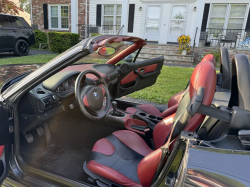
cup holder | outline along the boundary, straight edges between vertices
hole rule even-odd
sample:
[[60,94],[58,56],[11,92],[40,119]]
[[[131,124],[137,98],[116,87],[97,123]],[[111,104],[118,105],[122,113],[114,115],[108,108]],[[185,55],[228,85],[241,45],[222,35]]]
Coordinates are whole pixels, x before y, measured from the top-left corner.
[[157,117],[152,115],[147,116],[152,119],[157,119]]
[[148,115],[145,113],[139,113],[139,115],[144,116]]

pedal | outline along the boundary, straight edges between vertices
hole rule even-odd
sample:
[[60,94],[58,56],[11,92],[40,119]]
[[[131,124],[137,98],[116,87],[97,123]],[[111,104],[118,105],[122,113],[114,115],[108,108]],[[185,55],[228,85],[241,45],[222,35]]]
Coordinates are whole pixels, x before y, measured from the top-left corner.
[[32,143],[34,140],[34,138],[32,134],[27,134],[25,135],[25,139],[26,139],[28,143]]
[[43,127],[38,127],[36,130],[39,136],[40,136],[44,135],[44,131]]
[[49,130],[48,125],[46,122],[44,125],[44,130],[46,138],[47,143],[47,147],[49,147],[53,146],[52,142],[52,138]]

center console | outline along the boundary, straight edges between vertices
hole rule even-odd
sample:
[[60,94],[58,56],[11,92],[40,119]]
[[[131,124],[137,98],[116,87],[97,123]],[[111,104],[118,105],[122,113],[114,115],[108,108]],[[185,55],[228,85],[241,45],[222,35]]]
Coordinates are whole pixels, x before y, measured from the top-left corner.
[[121,128],[124,127],[128,130],[130,130],[143,135],[152,134],[152,132],[157,123],[158,123],[163,120],[163,118],[149,114],[141,112],[136,112],[133,114],[126,112],[120,109],[117,109],[117,102],[115,101],[112,102],[112,107],[109,111],[106,117],[106,120],[116,123],[116,124],[121,125]]

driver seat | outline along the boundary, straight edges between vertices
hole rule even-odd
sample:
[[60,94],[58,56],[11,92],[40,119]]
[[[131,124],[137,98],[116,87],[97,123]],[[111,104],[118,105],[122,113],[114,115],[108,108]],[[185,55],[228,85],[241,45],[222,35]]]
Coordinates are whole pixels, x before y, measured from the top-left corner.
[[154,144],[156,148],[156,150],[151,149],[141,137],[134,132],[127,130],[122,130],[114,132],[107,137],[99,140],[94,144],[90,158],[90,161],[86,164],[87,169],[100,177],[100,180],[104,178],[114,184],[125,186],[142,187],[140,186],[146,187],[150,186],[154,181],[153,180],[157,167],[161,160],[162,150],[159,148],[166,143],[174,122],[182,121],[187,125],[183,128],[177,125],[173,133],[172,140],[177,137],[178,137],[182,130],[189,131],[194,131],[201,124],[205,117],[204,115],[196,113],[195,115],[190,118],[183,114],[187,112],[187,107],[190,103],[192,98],[197,94],[198,88],[203,87],[204,89],[204,97],[202,103],[205,105],[210,106],[213,99],[216,87],[216,74],[214,66],[211,62],[205,61],[197,65],[193,72],[191,79],[189,88],[184,93],[177,110],[174,114],[164,119],[156,125],[153,131]]

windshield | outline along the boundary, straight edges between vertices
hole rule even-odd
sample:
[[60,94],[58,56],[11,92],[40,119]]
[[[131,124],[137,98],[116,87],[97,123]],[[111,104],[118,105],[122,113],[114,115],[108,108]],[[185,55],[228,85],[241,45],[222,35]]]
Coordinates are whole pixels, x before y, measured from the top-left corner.
[[[36,79],[41,80],[45,80],[56,73],[60,69],[65,68],[65,66],[71,65],[74,63],[97,63],[101,64],[105,63],[114,64],[118,64],[126,62],[132,62],[135,55],[131,54],[144,45],[145,45],[145,41],[139,38],[134,37],[122,36],[109,36],[103,35],[96,37],[88,38],[82,41],[61,54],[53,54],[50,59],[46,58],[43,62],[37,60],[37,55],[15,58],[11,58],[17,61],[12,63],[15,65],[19,60],[20,66],[10,66],[3,70],[2,77],[0,77],[1,85],[8,79],[16,76],[25,72],[34,70],[28,75],[20,80],[15,79],[16,83],[12,86],[7,88],[2,94],[5,99],[11,96],[18,90],[22,89],[24,84],[28,87],[25,89],[31,88],[35,85]],[[25,58],[29,61],[34,65],[25,65]],[[124,59],[128,57],[130,57],[130,61]],[[33,60],[29,60],[33,57],[31,56],[36,56]],[[34,64],[38,62],[39,66]],[[11,64],[8,61],[7,64]]]
[[[115,56],[120,53],[133,44],[133,42],[121,41],[123,42],[107,43],[107,44],[103,46],[98,48],[94,53],[87,55],[89,56],[84,57],[76,62],[75,63],[75,64],[80,63],[94,63],[103,64],[107,62]],[[119,62],[120,63],[122,63],[127,62],[124,59]]]

